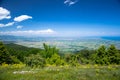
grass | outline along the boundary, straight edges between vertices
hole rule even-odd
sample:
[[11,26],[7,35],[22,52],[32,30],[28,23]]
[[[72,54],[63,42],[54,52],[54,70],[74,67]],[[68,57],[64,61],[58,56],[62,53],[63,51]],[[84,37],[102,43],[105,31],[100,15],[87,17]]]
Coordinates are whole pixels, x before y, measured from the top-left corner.
[[10,67],[13,65],[7,66],[0,66],[0,80],[120,80],[120,66],[113,66],[115,65],[107,66],[97,66],[95,65],[96,66],[88,65],[82,65],[77,67],[63,66],[49,66],[42,68],[32,68],[23,66],[21,67]]

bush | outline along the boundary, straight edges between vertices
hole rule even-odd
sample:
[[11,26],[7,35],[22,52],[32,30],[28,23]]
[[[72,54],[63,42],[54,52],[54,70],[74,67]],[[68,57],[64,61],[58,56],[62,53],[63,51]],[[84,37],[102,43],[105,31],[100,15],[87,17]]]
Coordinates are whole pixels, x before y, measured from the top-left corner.
[[31,54],[30,56],[26,57],[25,58],[25,62],[27,66],[34,67],[44,67],[45,65],[45,59],[43,58],[38,54],[34,55],[36,54]]
[[53,54],[51,58],[47,58],[46,63],[52,65],[57,65],[55,66],[61,65],[65,65],[65,61],[61,59],[59,55],[57,54]]

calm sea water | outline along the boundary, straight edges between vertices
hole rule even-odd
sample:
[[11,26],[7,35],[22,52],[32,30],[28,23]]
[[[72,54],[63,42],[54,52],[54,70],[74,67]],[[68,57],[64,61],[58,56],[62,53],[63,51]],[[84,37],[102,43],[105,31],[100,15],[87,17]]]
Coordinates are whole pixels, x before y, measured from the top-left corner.
[[108,37],[102,37],[102,39],[113,40],[120,41],[120,36],[112,37],[108,36],[110,37],[106,36]]

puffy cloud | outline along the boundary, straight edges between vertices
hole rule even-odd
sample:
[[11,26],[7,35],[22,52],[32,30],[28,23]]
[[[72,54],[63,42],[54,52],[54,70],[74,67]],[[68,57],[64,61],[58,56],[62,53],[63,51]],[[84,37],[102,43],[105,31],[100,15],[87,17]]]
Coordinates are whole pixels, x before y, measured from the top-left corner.
[[0,20],[6,19],[10,19],[11,18],[10,13],[11,12],[6,9],[2,7],[0,7]]
[[29,19],[32,19],[32,17],[27,15],[22,15],[17,17],[16,18],[15,16],[14,21],[19,22]]
[[0,27],[6,27],[11,26],[16,22],[10,22],[6,24],[0,24]]
[[75,1],[69,0],[65,0],[64,3],[65,4],[69,5],[70,6],[76,3],[78,1],[76,0]]
[[[26,15],[22,15],[14,18],[14,22],[10,22],[6,24],[0,23],[0,28],[5,27],[11,26],[15,24],[16,22],[20,22],[28,19],[31,19],[33,17]],[[2,7],[0,7],[0,20],[6,19],[10,19],[11,18],[10,13],[11,12],[6,9]],[[18,29],[22,28],[22,26],[17,26],[17,30]]]
[[55,31],[51,29],[46,29],[48,30],[33,30],[19,31],[10,31],[4,32],[0,32],[0,34],[5,35],[23,35],[21,36],[29,35],[27,36],[32,35],[42,35],[47,34],[47,35],[56,33],[55,32]]
[[17,29],[19,29],[23,28],[23,26],[19,26],[21,25],[17,26]]

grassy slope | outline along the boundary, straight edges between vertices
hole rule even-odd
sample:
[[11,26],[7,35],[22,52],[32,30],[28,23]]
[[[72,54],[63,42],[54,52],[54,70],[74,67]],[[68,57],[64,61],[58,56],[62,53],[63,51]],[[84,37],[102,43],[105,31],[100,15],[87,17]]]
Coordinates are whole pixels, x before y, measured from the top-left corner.
[[[7,68],[3,67],[5,68],[0,67],[0,80],[120,80],[120,66],[116,67],[113,66],[113,68],[108,66],[101,68],[100,67],[94,68],[88,68],[74,67],[59,67],[51,66],[53,67],[38,68],[40,69],[34,68],[36,69],[27,68],[27,67],[19,69],[11,68],[13,69]],[[21,73],[21,72],[24,71],[29,71],[31,72]],[[15,72],[15,71],[19,73],[14,74],[13,72]],[[85,67],[85,65],[83,66]]]

